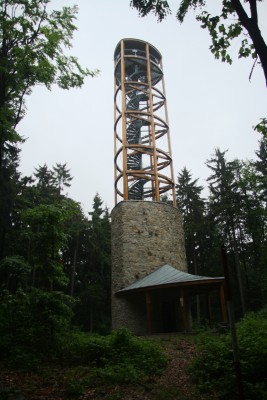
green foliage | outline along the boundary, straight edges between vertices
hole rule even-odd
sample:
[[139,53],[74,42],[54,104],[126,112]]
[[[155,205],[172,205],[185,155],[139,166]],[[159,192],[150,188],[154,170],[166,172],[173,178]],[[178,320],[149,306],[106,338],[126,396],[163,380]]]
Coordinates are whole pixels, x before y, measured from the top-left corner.
[[69,330],[72,314],[73,299],[59,292],[47,292],[37,289],[32,289],[26,292],[19,288],[15,293],[11,294],[6,290],[2,292],[0,300],[0,328],[1,332],[0,345],[1,356],[11,362],[20,366],[25,366],[30,365],[39,359],[51,357],[55,355],[58,347],[59,338]]
[[266,139],[267,133],[267,118],[261,118],[260,124],[259,122],[254,128],[254,130],[258,132],[259,133],[261,133]]
[[[103,334],[107,333],[110,329],[111,311],[111,295],[110,291],[111,285],[111,229],[110,218],[108,210],[102,207],[103,201],[97,193],[93,201],[92,211],[89,213],[91,220],[87,221],[84,226],[84,230],[79,233],[79,242],[74,243],[75,248],[73,255],[76,254],[76,270],[79,274],[79,279],[73,281],[74,293],[81,299],[77,305],[76,312],[75,324],[86,330]],[[67,252],[64,256],[68,255]]]
[[54,180],[54,182],[58,188],[59,193],[59,195],[64,188],[64,186],[69,187],[71,186],[70,183],[73,178],[70,173],[70,169],[66,169],[67,163],[62,164],[58,163],[55,164],[57,165],[53,167],[54,175],[55,175]]
[[94,76],[96,73],[82,68],[75,57],[65,55],[64,50],[72,47],[71,42],[75,29],[74,21],[78,11],[76,6],[72,7],[65,7],[61,10],[48,12],[47,6],[50,2],[49,0],[27,1],[11,1],[1,0],[1,9],[0,18],[1,22],[0,43],[0,69],[4,78],[3,82],[6,86],[4,104],[1,103],[0,116],[3,125],[6,131],[6,139],[14,135],[13,127],[19,122],[24,112],[24,96],[31,93],[31,88],[37,84],[43,84],[50,89],[55,82],[62,88],[79,87],[83,84],[84,78],[88,75]]
[[158,343],[136,337],[125,329],[120,329],[106,336],[95,335],[79,332],[73,332],[67,337],[62,337],[61,348],[61,352],[63,360],[68,363],[91,365],[90,374],[91,379],[112,383],[130,383],[143,380],[152,375],[158,374],[166,364],[166,358]]
[[68,210],[64,206],[64,202],[59,203],[55,203],[50,205],[42,204],[33,208],[29,208],[22,213],[22,220],[25,225],[25,228],[23,233],[24,237],[30,245],[31,250],[28,254],[29,261],[33,266],[35,272],[39,277],[39,286],[46,287],[51,287],[55,284],[59,286],[63,286],[67,284],[67,279],[63,271],[63,267],[60,258],[60,253],[66,244],[67,242],[67,236],[64,229],[64,224],[69,216]]
[[141,371],[140,377],[142,377],[142,373],[149,374],[156,374],[160,372],[166,361],[166,359],[159,346],[154,342],[139,338],[133,335],[126,329],[121,329],[113,332],[109,337],[112,350],[111,359],[116,361],[122,367],[124,363],[126,369]]
[[152,12],[153,13],[158,17],[158,21],[162,21],[167,15],[171,13],[169,6],[167,1],[163,0],[131,0],[130,5],[138,10],[140,16],[143,17],[147,15]]
[[85,365],[102,366],[104,361],[109,353],[109,344],[107,341],[105,336],[101,336],[97,334],[91,334],[79,331],[80,330],[73,330],[67,334],[62,336],[59,349],[61,356],[64,362],[73,364],[78,365]]
[[230,340],[229,336],[225,335],[216,336],[206,332],[199,335],[197,340],[199,345],[199,354],[190,369],[192,375],[198,386],[201,391],[211,391],[216,384],[219,391],[226,387],[231,389],[233,385],[232,357]]
[[[21,184],[17,170],[18,164],[19,145],[25,141],[15,129],[25,114],[25,97],[31,94],[32,88],[40,83],[50,89],[54,83],[65,89],[81,86],[87,76],[95,76],[98,71],[91,71],[81,66],[76,58],[71,55],[67,56],[64,52],[72,47],[72,40],[76,27],[74,23],[78,12],[77,7],[65,7],[61,10],[48,11],[50,0],[37,0],[33,1],[27,0],[0,0],[0,113],[0,253],[0,259],[17,253],[10,252],[11,244],[8,240],[14,229],[13,221],[14,217],[14,204],[19,202],[18,197],[21,193]],[[65,164],[58,164],[55,169],[58,190],[69,184],[71,178]]]
[[21,287],[26,287],[29,280],[31,269],[28,263],[27,264],[22,256],[9,256],[11,257],[6,257],[0,261],[0,285],[10,291],[14,291]]
[[[239,345],[242,375],[245,389],[246,397],[252,400],[259,400],[267,397],[266,370],[267,344],[266,332],[267,330],[267,308],[257,313],[250,313],[241,321],[237,325],[237,333]],[[199,339],[199,355],[193,363],[190,369],[191,373],[199,388],[206,392],[215,389],[228,399],[235,398],[236,386],[232,359],[231,340],[229,334],[221,335],[202,334]]]
[[[187,259],[189,272],[196,274],[207,274],[210,270],[208,265],[211,259],[210,255],[209,244],[211,237],[211,225],[206,217],[206,209],[205,200],[201,197],[201,193],[204,187],[197,185],[197,179],[193,180],[190,172],[184,167],[178,175],[176,189],[177,199],[177,203],[183,217],[185,238],[186,255]],[[213,248],[215,248],[215,241],[213,241]],[[214,261],[213,263],[212,270],[214,267]]]
[[[239,37],[243,32],[242,24],[238,20],[235,22],[227,23],[226,19],[228,18],[231,22],[232,16],[235,12],[230,2],[226,3],[225,1],[225,5],[222,9],[221,15],[215,16],[210,15],[207,11],[203,11],[200,15],[197,16],[197,20],[201,22],[201,27],[204,29],[208,29],[210,36],[212,40],[212,44],[210,47],[211,52],[213,53],[216,59],[221,59],[221,61],[226,62],[230,64],[232,63],[232,59],[228,51],[232,43],[232,41]],[[252,59],[256,57],[254,46],[249,42],[247,38],[245,38],[241,41],[241,45],[238,54],[239,58],[244,58],[252,55]]]
[[242,321],[237,324],[237,330],[239,341],[241,359],[242,371],[248,394],[248,398],[253,399],[260,399],[264,398],[263,395],[267,397],[267,379],[266,370],[267,348],[267,308],[266,308],[257,313],[249,313]]
[[[209,4],[204,0],[181,0],[176,15],[178,20],[182,23],[187,13],[192,9],[202,11],[195,18],[201,22],[201,27],[208,30],[211,40],[210,50],[214,54],[215,58],[228,63],[232,64],[232,54],[230,47],[236,48],[236,39],[239,39],[239,43],[238,58],[245,58],[250,56],[255,59],[251,74],[258,58],[262,65],[266,81],[267,82],[267,62],[266,54],[267,48],[258,23],[258,12],[256,0],[246,0],[250,7],[244,7],[240,1],[228,0],[223,0],[216,2],[219,10],[211,14],[208,9]],[[171,11],[167,1],[163,0],[133,0],[130,5],[137,9],[140,16],[144,17],[150,13],[154,13],[161,22]]]

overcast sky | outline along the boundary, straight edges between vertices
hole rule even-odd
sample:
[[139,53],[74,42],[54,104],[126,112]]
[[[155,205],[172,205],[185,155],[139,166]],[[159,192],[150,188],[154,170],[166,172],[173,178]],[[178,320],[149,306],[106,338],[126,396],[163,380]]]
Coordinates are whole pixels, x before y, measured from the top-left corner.
[[[27,100],[27,115],[20,124],[19,131],[27,140],[22,148],[20,169],[23,174],[30,175],[38,165],[47,164],[49,168],[58,163],[67,163],[73,176],[72,187],[68,189],[69,196],[80,203],[85,211],[90,211],[94,197],[97,191],[110,210],[114,207],[113,144],[114,51],[118,42],[123,38],[134,38],[148,41],[162,53],[175,177],[185,165],[191,172],[194,178],[199,178],[199,184],[206,186],[206,179],[210,172],[205,163],[213,154],[216,147],[223,151],[229,148],[228,159],[254,159],[260,137],[253,129],[261,117],[267,117],[267,91],[262,70],[259,66],[255,69],[250,83],[249,76],[253,62],[249,60],[236,60],[232,66],[215,60],[209,50],[210,40],[208,33],[201,29],[192,11],[181,26],[175,18],[175,12],[160,24],[154,16],[139,18],[137,11],[130,8],[130,0],[52,0],[51,4],[54,9],[77,4],[79,8],[77,23],[78,30],[75,34],[71,53],[79,58],[81,64],[91,69],[99,69],[102,73],[96,78],[87,78],[83,88],[64,91],[54,87],[49,91],[41,86],[36,88]],[[267,14],[266,1],[261,4],[261,28],[263,35],[267,39]],[[169,3],[174,12],[179,1],[172,0]],[[230,52],[234,56],[239,47],[238,41]]]

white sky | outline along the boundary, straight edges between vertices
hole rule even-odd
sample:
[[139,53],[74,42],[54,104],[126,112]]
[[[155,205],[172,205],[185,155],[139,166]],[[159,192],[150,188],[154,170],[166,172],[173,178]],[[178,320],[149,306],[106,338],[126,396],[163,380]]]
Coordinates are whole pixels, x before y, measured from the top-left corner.
[[[81,64],[91,69],[101,69],[101,74],[96,78],[88,78],[83,88],[64,91],[54,87],[51,92],[41,86],[35,88],[32,94],[27,100],[27,114],[19,127],[20,133],[28,139],[22,148],[20,169],[24,175],[32,175],[34,168],[45,163],[51,168],[57,163],[67,163],[73,176],[72,187],[68,189],[69,196],[80,203],[86,212],[91,210],[93,199],[97,191],[110,210],[114,207],[113,170],[113,125],[114,67],[113,56],[116,45],[123,38],[134,38],[148,41],[162,53],[175,176],[185,166],[191,171],[194,179],[199,178],[199,184],[206,186],[205,178],[211,173],[205,164],[218,146],[222,151],[228,149],[228,159],[237,158],[241,159],[254,158],[260,136],[251,128],[258,123],[260,118],[267,116],[267,91],[262,70],[259,66],[255,68],[250,84],[248,77],[253,63],[249,60],[236,60],[232,66],[215,60],[209,49],[210,41],[208,33],[199,27],[192,11],[181,26],[174,16],[179,0],[168,1],[174,13],[161,23],[157,23],[155,16],[139,18],[137,11],[130,8],[130,0],[51,0],[51,6],[56,9],[66,6],[77,4],[79,9],[76,32],[71,53],[79,58]],[[267,38],[267,15],[266,2],[261,3],[262,11],[262,34]],[[232,51],[233,56],[238,49],[237,42]]]

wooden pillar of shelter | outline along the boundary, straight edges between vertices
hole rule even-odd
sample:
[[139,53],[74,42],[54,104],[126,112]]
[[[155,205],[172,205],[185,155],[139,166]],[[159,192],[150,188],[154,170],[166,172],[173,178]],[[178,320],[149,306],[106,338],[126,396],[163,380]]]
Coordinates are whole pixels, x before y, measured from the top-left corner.
[[152,317],[151,312],[152,308],[151,299],[151,295],[148,291],[146,294],[146,310],[147,328],[147,333],[150,334],[152,333]]
[[220,301],[221,307],[222,319],[224,323],[226,323],[228,322],[228,318],[226,305],[225,294],[225,289],[224,284],[221,284],[220,287]]
[[209,292],[208,292],[206,296],[207,305],[208,319],[210,328],[212,325],[212,320],[213,318],[212,313],[211,296]]
[[187,308],[186,299],[185,295],[184,288],[181,287],[180,290],[180,302],[182,313],[182,328],[185,332],[186,331],[188,326],[187,317]]

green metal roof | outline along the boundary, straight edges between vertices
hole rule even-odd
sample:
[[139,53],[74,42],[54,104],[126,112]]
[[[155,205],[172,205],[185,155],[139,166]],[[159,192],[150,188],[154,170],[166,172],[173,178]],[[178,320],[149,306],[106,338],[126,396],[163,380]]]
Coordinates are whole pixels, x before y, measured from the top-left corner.
[[138,280],[125,288],[118,291],[117,294],[121,293],[140,289],[159,286],[166,286],[178,284],[182,284],[199,283],[215,283],[224,279],[223,277],[210,277],[195,275],[190,274],[179,270],[167,264],[165,264],[150,274]]

